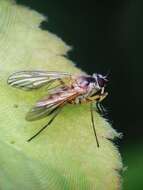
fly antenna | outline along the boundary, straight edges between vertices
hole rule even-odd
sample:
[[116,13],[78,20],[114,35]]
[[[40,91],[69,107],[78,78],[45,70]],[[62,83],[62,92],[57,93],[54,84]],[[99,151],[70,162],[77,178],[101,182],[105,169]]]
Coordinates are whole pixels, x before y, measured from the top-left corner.
[[111,74],[111,69],[108,69],[108,70],[105,76],[104,77],[105,79],[109,79],[108,78]]

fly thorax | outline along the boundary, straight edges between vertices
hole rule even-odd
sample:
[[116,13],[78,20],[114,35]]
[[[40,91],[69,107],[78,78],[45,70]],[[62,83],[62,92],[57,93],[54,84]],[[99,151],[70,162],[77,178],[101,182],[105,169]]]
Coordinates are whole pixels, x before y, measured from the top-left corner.
[[87,88],[88,84],[89,84],[87,80],[86,81],[84,77],[79,77],[76,82],[79,87],[82,88]]
[[88,82],[86,80],[85,81],[83,77],[78,77],[74,83],[73,82],[72,86],[74,89],[75,90],[82,93],[83,92],[85,92],[88,86]]
[[87,91],[88,96],[91,96],[97,92],[97,88],[96,90],[94,83],[89,83],[87,90]]

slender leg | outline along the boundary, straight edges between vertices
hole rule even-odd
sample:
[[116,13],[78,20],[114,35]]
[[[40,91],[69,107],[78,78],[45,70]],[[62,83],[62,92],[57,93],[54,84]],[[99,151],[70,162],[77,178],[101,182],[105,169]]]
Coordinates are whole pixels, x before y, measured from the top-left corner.
[[29,142],[35,138],[37,136],[45,129],[50,125],[59,113],[61,110],[61,109],[60,107],[51,119],[50,119],[48,123],[44,126],[34,135],[29,139],[26,141]]
[[108,94],[106,91],[105,93],[101,95],[102,94],[98,94],[94,96],[90,97],[89,97],[86,99],[90,102],[93,101],[91,102],[95,101],[93,102],[97,101],[100,102],[104,99],[105,99]]
[[100,96],[99,102],[100,102],[104,99],[105,99],[108,94],[108,92],[106,92]]
[[95,137],[97,145],[98,148],[99,146],[99,141],[98,140],[96,131],[95,126],[93,112],[93,106],[91,102],[90,106],[91,116],[92,125]]
[[98,101],[97,100],[96,105],[98,113],[102,115],[103,116],[107,115],[106,114],[106,111],[102,104]]

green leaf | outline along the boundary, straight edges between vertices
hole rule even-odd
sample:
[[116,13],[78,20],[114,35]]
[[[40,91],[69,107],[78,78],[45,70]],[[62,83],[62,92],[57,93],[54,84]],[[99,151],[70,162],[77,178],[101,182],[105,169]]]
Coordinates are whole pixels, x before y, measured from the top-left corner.
[[26,70],[37,70],[60,71],[75,73],[82,73],[79,69],[75,67],[71,61],[64,57],[70,48],[61,39],[47,31],[44,31],[39,28],[40,23],[45,20],[45,17],[35,11],[29,9],[22,6],[16,5],[14,1],[6,0],[1,0],[0,3],[0,68],[0,103],[1,107],[0,122],[0,189],[7,190],[14,190],[18,189],[25,190],[83,190],[113,190],[120,189],[121,183],[120,176],[118,172],[122,167],[120,155],[117,149],[109,139],[120,136],[115,130],[111,128],[110,124],[97,113],[94,115],[100,147],[97,147],[91,124],[89,105],[67,105],[62,111],[49,128],[42,132],[39,136],[29,143],[26,140],[36,133],[50,118],[46,118],[38,121],[31,122],[25,121],[25,115],[36,101],[47,94],[46,89],[28,92],[13,88],[7,85],[7,79],[9,75],[17,71]]

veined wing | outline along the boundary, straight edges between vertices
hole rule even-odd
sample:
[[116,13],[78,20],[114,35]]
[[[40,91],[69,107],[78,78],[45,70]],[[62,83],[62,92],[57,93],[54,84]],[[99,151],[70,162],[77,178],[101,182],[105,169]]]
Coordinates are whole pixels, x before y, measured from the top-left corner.
[[26,117],[26,120],[31,121],[38,120],[50,115],[55,112],[58,108],[63,107],[69,100],[73,99],[78,95],[77,92],[75,92],[71,90],[63,92],[61,94],[57,93],[56,95],[56,93],[52,95],[48,96],[48,97],[38,101],[35,106],[35,107],[32,108],[28,113]]
[[27,113],[26,118],[27,121],[33,121],[38,120],[50,115],[56,111],[59,107],[63,106],[63,102],[57,102],[55,103],[39,107],[37,106],[34,107]]
[[8,84],[14,87],[19,88],[25,90],[30,90],[39,88],[45,85],[50,84],[55,81],[59,79],[62,80],[64,78],[70,78],[71,76],[71,74],[66,73],[62,72],[48,71],[20,71],[11,75],[8,79]]

